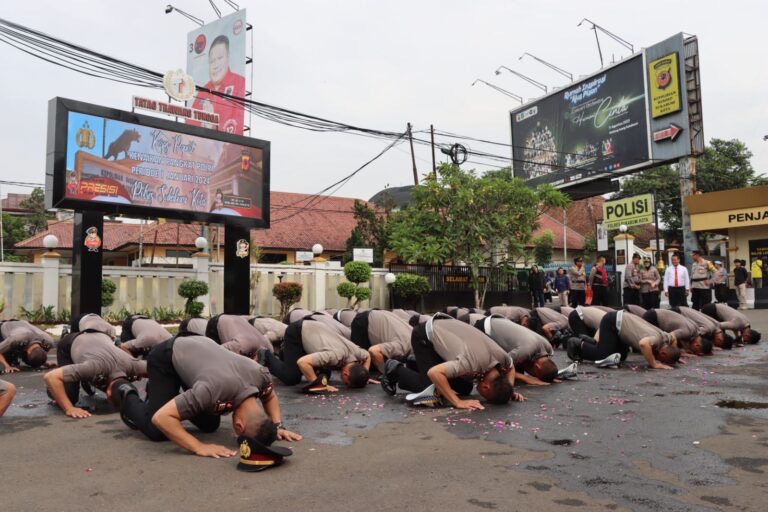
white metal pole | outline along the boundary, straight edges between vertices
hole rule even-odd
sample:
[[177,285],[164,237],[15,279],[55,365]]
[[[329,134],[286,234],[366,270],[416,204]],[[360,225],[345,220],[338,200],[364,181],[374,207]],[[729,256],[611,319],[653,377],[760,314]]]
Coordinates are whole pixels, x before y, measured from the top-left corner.
[[1,185],[0,188],[0,262],[4,262],[4,248],[3,225],[3,219],[2,214],[3,216],[2,205],[2,198]]

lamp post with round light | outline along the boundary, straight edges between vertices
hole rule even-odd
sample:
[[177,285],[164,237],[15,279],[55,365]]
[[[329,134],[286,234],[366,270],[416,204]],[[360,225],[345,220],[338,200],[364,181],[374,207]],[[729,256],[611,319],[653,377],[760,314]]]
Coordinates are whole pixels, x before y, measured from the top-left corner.
[[387,285],[389,292],[389,296],[390,310],[394,309],[393,294],[393,285],[396,281],[397,277],[394,273],[388,272],[384,277],[385,282]]

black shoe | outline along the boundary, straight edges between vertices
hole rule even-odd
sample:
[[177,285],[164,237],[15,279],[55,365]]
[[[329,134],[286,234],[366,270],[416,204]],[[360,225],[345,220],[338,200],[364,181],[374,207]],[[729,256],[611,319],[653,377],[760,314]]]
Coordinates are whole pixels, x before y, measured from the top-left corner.
[[388,359],[384,365],[384,372],[380,378],[381,388],[388,394],[392,396],[396,395],[397,377],[397,370],[403,363],[400,362],[394,359]]
[[138,391],[131,382],[124,378],[120,378],[113,382],[111,388],[111,398],[110,400],[113,406],[119,410],[122,410],[122,406],[128,394],[135,393],[138,397]]
[[582,360],[581,353],[582,340],[578,338],[573,337],[568,339],[567,345],[566,349],[568,358],[573,361],[577,362]]
[[270,351],[266,348],[259,348],[257,351],[255,360],[261,365],[266,367],[267,365],[267,356],[266,354]]

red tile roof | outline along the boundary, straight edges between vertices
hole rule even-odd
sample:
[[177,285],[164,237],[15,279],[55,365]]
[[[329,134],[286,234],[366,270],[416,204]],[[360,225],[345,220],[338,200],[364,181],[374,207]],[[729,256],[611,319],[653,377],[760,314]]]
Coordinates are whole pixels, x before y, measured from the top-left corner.
[[537,236],[546,230],[551,231],[554,235],[554,242],[553,247],[557,249],[563,249],[563,232],[565,228],[567,246],[567,250],[580,250],[584,248],[584,236],[580,234],[570,227],[570,224],[566,229],[560,220],[559,221],[547,214],[544,214],[539,217],[539,227],[534,231],[533,236]]
[[[346,241],[356,224],[353,214],[354,198],[349,198],[278,192],[272,191],[271,196],[271,228],[264,230],[253,230],[251,236],[262,249],[308,250],[316,243],[320,243],[326,251],[343,252],[346,248]],[[143,243],[149,245],[194,246],[194,241],[202,233],[199,225],[154,222],[145,226],[143,234]],[[129,224],[114,222],[104,222],[103,245],[105,250],[114,251],[138,244],[141,228],[139,224]],[[60,249],[72,249],[72,219],[49,224],[47,230],[15,244],[16,249],[43,249],[43,238],[50,233],[58,236]],[[209,238],[213,244],[214,230],[212,226]],[[221,228],[223,242],[225,229]]]

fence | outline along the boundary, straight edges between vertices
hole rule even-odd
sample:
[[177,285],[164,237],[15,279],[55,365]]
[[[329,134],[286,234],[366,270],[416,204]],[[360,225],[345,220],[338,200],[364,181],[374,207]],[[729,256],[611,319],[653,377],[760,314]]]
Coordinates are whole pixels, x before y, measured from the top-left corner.
[[[117,311],[124,309],[128,311],[151,310],[156,307],[183,309],[184,299],[177,294],[178,285],[185,279],[198,279],[209,283],[209,295],[200,299],[206,304],[209,315],[223,313],[223,265],[210,265],[207,256],[193,258],[193,269],[177,269],[145,267],[104,266],[102,274],[104,278],[112,280],[117,286],[114,303],[104,311]],[[39,263],[0,263],[0,292],[5,301],[5,308],[0,314],[1,320],[20,316],[21,308],[32,311],[45,306],[52,306],[54,311],[71,310],[72,280],[71,267],[60,265],[58,255],[48,255]],[[272,287],[281,280],[298,282],[303,285],[303,293],[299,305],[308,309],[343,308],[348,303],[335,292],[337,285],[346,280],[342,269],[324,261],[310,266],[264,265],[252,265],[250,313],[272,316],[279,314],[280,303],[272,297]],[[389,292],[384,280],[385,269],[374,269],[369,285],[372,290],[371,299],[363,304],[367,307],[389,308]]]

